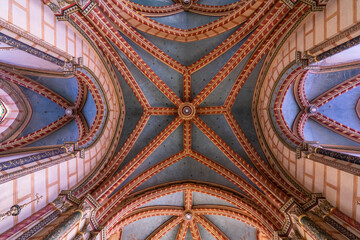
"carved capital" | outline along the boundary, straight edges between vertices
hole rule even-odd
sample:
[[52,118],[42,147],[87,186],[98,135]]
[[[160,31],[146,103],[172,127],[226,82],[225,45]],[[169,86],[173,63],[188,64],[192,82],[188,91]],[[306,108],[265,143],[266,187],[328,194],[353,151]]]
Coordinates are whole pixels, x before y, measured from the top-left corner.
[[297,229],[293,228],[292,229],[289,235],[289,239],[296,240],[302,240],[304,239]]
[[297,220],[302,216],[306,214],[304,210],[299,206],[297,205],[293,205],[293,206],[289,211],[290,216],[291,216]]
[[319,145],[317,141],[304,141],[303,143],[302,141],[301,147],[297,148],[296,150],[297,158],[306,157],[304,158],[309,158],[309,155],[315,153],[315,149],[320,146]]
[[76,68],[76,66],[72,61],[66,60],[65,59],[64,66],[62,68],[63,72],[66,73],[70,73],[70,74],[75,72]]
[[65,142],[63,146],[63,148],[65,148],[67,153],[68,153],[70,154],[75,152],[76,148],[75,143],[73,142]]
[[50,0],[43,0],[43,3],[49,7],[54,14],[60,14],[61,12],[61,7],[58,5],[59,4]]
[[290,8],[292,9],[293,8],[297,5],[295,4],[306,4],[310,6],[312,11],[322,11],[325,7],[328,1],[329,0],[282,0],[284,4],[285,4]]
[[94,206],[89,203],[89,202],[85,200],[86,201],[84,201],[80,204],[79,208],[82,212],[83,214],[83,218],[90,218],[92,211],[94,210]]
[[62,195],[59,195],[52,203],[56,208],[60,209],[65,204],[66,200],[66,196]]
[[323,219],[329,215],[334,208],[333,207],[326,199],[319,199],[318,201],[318,205],[314,208],[312,209],[313,213],[317,215],[318,217],[323,218]]
[[307,67],[310,64],[314,62],[317,62],[316,57],[316,56],[311,55],[307,52],[303,53],[299,51],[298,50],[295,54],[295,59],[296,63],[301,63],[303,68]]
[[320,199],[319,202],[319,206],[322,211],[327,214],[330,214],[333,208],[333,206],[325,199]]
[[[57,19],[61,21],[68,20],[68,16],[74,13],[75,12],[79,11],[85,16],[97,5],[92,1],[94,0],[43,0],[43,3],[49,7],[53,12],[57,18]],[[71,70],[71,66],[63,66],[67,68],[70,67]]]

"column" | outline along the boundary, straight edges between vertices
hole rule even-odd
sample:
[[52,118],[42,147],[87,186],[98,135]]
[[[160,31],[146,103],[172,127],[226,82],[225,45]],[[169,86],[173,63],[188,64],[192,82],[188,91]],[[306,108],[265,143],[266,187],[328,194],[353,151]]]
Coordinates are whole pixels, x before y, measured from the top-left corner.
[[294,206],[290,211],[290,214],[301,226],[306,231],[314,237],[319,240],[325,240],[323,239],[331,240],[335,240],[334,238],[325,231],[319,227],[316,223],[311,220],[308,216],[299,206],[295,205]]
[[52,240],[59,239],[69,230],[76,224],[80,221],[83,216],[83,212],[79,209],[77,209],[64,221],[61,223],[51,232],[43,239],[46,240]]
[[318,205],[313,211],[317,216],[321,218],[328,224],[335,229],[341,234],[347,238],[352,240],[359,239],[360,239],[360,237],[356,235],[352,232],[350,231],[330,216],[335,212],[341,212],[337,210],[325,199],[320,199]]
[[73,239],[74,240],[79,240],[88,239],[90,236],[91,231],[91,227],[89,225],[89,221],[86,221],[86,222],[81,230],[77,233]]
[[[46,207],[39,211],[39,213],[45,212],[43,213],[45,214],[48,212],[52,212],[49,214],[35,225],[31,228],[18,237],[17,240],[23,240],[28,239],[39,231],[43,228],[48,224],[54,220],[62,213],[66,212],[71,206],[72,205],[66,202],[66,197],[63,195],[58,196],[53,202],[49,203]],[[29,224],[31,223],[26,223]]]
[[345,161],[351,163],[360,165],[360,158],[356,156],[351,155],[343,153],[341,153],[318,147],[314,149],[314,152],[317,153],[334,158]]
[[[317,144],[312,142],[303,142],[302,147],[296,150],[297,154],[297,158],[305,157],[312,160],[326,165],[352,174],[355,175],[360,176],[360,169],[350,164],[356,164],[360,165],[360,159],[359,157],[344,153],[342,153],[326,149],[321,147]],[[334,158],[330,160],[328,157]]]
[[82,218],[89,218],[94,208],[87,201],[83,201],[80,205],[78,209],[74,210],[74,212],[68,217],[53,229],[44,239],[45,240],[51,240],[60,239],[68,231],[78,224]]

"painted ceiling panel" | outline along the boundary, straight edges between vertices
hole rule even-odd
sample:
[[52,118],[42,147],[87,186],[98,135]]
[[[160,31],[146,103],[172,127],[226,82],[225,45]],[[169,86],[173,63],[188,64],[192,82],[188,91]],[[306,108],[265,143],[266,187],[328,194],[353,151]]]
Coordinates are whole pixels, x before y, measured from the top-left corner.
[[220,56],[216,59],[207,65],[203,67],[199,70],[192,74],[191,79],[192,77],[192,96],[193,98],[200,93],[200,92],[211,80],[221,69],[226,63],[234,54],[241,46],[246,40],[248,38],[245,38]]
[[282,107],[283,115],[286,122],[289,128],[292,129],[293,123],[296,117],[300,111],[300,109],[295,99],[294,93],[293,88],[294,90],[294,84],[292,84],[289,88],[288,92],[286,93]]
[[205,25],[218,19],[220,18],[216,16],[205,16],[194,13],[188,12],[183,12],[169,16],[161,17],[152,17],[153,20],[166,25],[177,28],[184,29],[190,29]]
[[[212,143],[196,126],[192,126],[192,135],[193,149],[206,156],[210,159],[218,163],[234,172],[247,181],[256,187],[256,185],[252,183],[248,177],[233,163],[221,152],[217,146]],[[233,146],[230,142],[229,146],[233,147]],[[223,128],[219,130],[223,131]]]
[[75,77],[67,78],[44,77],[45,76],[26,76],[45,86],[49,88],[57,93],[72,103],[74,103],[76,99],[78,91],[78,83],[76,78]]
[[160,205],[167,206],[177,206],[181,207],[184,206],[184,201],[183,194],[185,194],[181,191],[179,192],[178,192],[161,197],[160,197],[145,204],[140,206],[141,207],[154,206],[158,205],[159,207]]
[[122,88],[125,105],[125,112],[126,112],[124,124],[121,135],[116,152],[118,152],[121,148],[133,130],[140,119],[142,114],[143,114],[143,110],[138,100],[135,95],[132,91],[129,86],[116,68],[114,68],[121,87]]
[[117,171],[121,169],[130,161],[158,135],[175,117],[173,116],[151,116],[146,125],[146,126],[140,135],[134,146],[128,154],[122,163],[119,167]]
[[24,136],[31,133],[36,131],[46,126],[60,118],[65,114],[65,110],[55,103],[43,96],[35,92],[24,87],[20,87],[23,92],[29,101],[31,105],[33,112],[30,121],[28,125],[22,133],[21,136]]
[[190,42],[178,42],[165,39],[149,34],[142,32],[140,32],[144,37],[164,52],[175,60],[184,65],[189,66],[213,50],[217,46],[220,44],[242,26],[239,26],[211,38],[198,41]]
[[266,56],[264,56],[260,62],[256,66],[242,87],[235,101],[231,111],[240,127],[250,142],[257,152],[265,162],[268,162],[263,152],[256,134],[254,125],[252,117],[252,111],[251,109],[252,105],[252,101],[254,90],[256,84],[257,78],[263,64],[264,60]]
[[226,201],[210,195],[198,192],[193,192],[193,205],[220,205],[225,206],[236,207],[230,203]]
[[211,235],[206,229],[199,224],[197,222],[197,226],[198,226],[201,238],[201,239],[212,240],[216,240],[216,238]]
[[122,58],[129,69],[133,76],[136,80],[151,106],[156,107],[169,107],[174,105],[170,102],[170,101],[148,78],[122,53],[117,49],[118,52],[121,57]]
[[75,142],[77,141],[79,137],[79,133],[77,123],[76,125],[75,119],[67,124],[63,127],[49,135],[31,144],[27,145],[27,147],[43,146],[52,145],[61,145],[65,143],[66,142]]
[[185,236],[184,240],[193,240],[193,239],[190,229],[188,229]]
[[87,98],[85,104],[82,110],[82,112],[86,120],[89,127],[89,129],[92,125],[95,119],[97,111],[93,96],[92,95],[90,91],[88,89]]
[[176,239],[176,237],[178,230],[180,226],[181,225],[177,225],[161,238],[161,240],[172,240]]
[[360,146],[360,144],[346,138],[326,128],[314,121],[310,119],[306,122],[304,129],[304,136],[306,140],[311,141],[319,141],[320,144],[330,144],[339,145],[356,146]]
[[244,223],[231,218],[222,216],[214,215],[204,215],[219,228],[231,239],[248,240],[254,240],[256,239],[255,232],[255,228],[252,227]]
[[353,69],[349,70],[336,72],[324,73],[318,73],[312,74],[314,73],[309,73],[305,83],[305,92],[307,97],[309,101],[311,101],[323,93],[342,82],[360,73],[360,69]]
[[194,180],[220,184],[228,187],[240,192],[243,192],[239,188],[219,174],[202,164],[191,158],[187,157],[173,164],[151,178],[137,188],[137,191],[144,189],[148,187],[170,182],[185,180]]
[[354,129],[360,130],[360,121],[358,116],[355,111],[356,107],[356,104],[360,97],[360,87],[357,87],[348,91],[341,95],[333,99],[324,105],[319,108],[319,112],[332,119],[339,122],[344,125],[345,125]]
[[[169,216],[156,216],[149,218],[141,219],[126,226],[123,229],[122,239],[136,240],[141,239],[145,239],[153,231],[159,226],[170,218]],[[138,230],[141,229],[141,231]]]
[[[119,187],[119,189],[127,183],[143,172],[155,165],[165,160],[175,154],[183,150],[183,142],[182,140],[183,130],[182,126],[179,126],[157,149],[152,152],[150,156],[146,158],[146,159]],[[152,131],[150,127],[150,131]],[[127,160],[126,158],[125,161]]]
[[237,154],[243,158],[251,165],[253,164],[236,138],[234,134],[228,124],[224,115],[203,115],[199,117],[215,132],[233,149],[234,149]]
[[[155,73],[158,76],[162,79],[171,90],[181,98],[183,97],[183,79],[182,74],[174,70],[156,58],[155,58],[150,54],[137,45],[135,44],[125,36],[123,34],[123,36],[130,46],[134,48],[134,49],[147,64]],[[152,104],[150,105],[154,106],[156,105]]]
[[222,83],[218,85],[215,89],[199,106],[200,107],[213,106],[220,106],[224,105],[226,98],[239,75],[242,69],[247,61],[251,55],[251,52],[241,63],[237,65],[235,69],[228,75]]

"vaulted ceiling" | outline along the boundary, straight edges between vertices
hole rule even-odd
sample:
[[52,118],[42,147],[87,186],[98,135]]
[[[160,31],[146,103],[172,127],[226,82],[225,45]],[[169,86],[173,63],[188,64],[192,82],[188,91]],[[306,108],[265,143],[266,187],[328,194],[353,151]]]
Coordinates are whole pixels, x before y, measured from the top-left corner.
[[[32,112],[31,119],[22,119],[26,123],[15,140],[25,147],[38,147],[76,141],[92,156],[92,151],[108,152],[110,156],[98,164],[87,178],[72,189],[72,194],[79,199],[89,193],[99,203],[95,218],[100,226],[105,226],[107,236],[120,236],[124,239],[268,239],[274,238],[274,230],[281,230],[286,220],[280,209],[291,197],[301,205],[311,198],[310,192],[299,184],[288,172],[279,168],[279,162],[269,157],[268,147],[263,146],[267,140],[256,124],[263,103],[256,102],[263,89],[259,90],[264,73],[276,54],[275,50],[311,11],[323,9],[321,2],[244,0],[163,0],[159,1],[127,0],[64,1],[61,10],[55,1],[45,0],[58,19],[67,21],[90,42],[111,76],[115,79],[114,89],[120,89],[117,96],[90,76],[79,60],[75,73],[60,78],[54,72],[59,71],[56,65],[42,65],[40,60],[35,65],[41,65],[42,75],[16,71],[8,66],[17,65],[18,69],[36,69],[32,61],[20,61],[0,54],[2,60],[1,77],[19,88],[25,99],[22,108]],[[358,68],[336,73],[308,73],[298,64],[284,74],[284,79],[299,69],[299,78],[289,87],[277,82],[277,89],[271,89],[272,102],[266,107],[277,133],[292,151],[304,140],[318,140],[322,143],[354,146],[358,146],[359,139],[333,138],[338,133],[315,125],[306,113],[307,105],[316,105],[316,98],[358,74]],[[359,130],[357,115],[353,112],[359,91],[357,87],[341,99],[333,100],[331,108],[324,102],[319,103],[319,113],[311,119],[323,113],[344,124]],[[56,122],[65,118],[65,122],[48,136],[30,141],[23,138]],[[113,134],[94,148],[89,147],[105,130]],[[344,110],[342,104],[353,98],[347,109],[352,117],[338,116],[335,111]],[[31,91],[25,86],[29,82],[46,92]],[[67,109],[77,110],[76,118],[67,118]],[[117,129],[105,121],[119,117]],[[303,117],[307,116],[302,128],[297,130],[298,123]],[[302,107],[301,99],[307,96],[310,102]],[[298,95],[299,84],[306,94]],[[2,142],[3,150],[7,150],[8,142]],[[52,72],[44,77],[44,69]],[[116,104],[106,98],[118,99]],[[100,146],[104,141],[110,148]],[[75,3],[83,7],[75,10]],[[281,102],[275,97],[282,95]]]
[[[147,6],[147,1],[134,2],[126,1],[100,2],[84,19],[81,15],[72,16],[72,20],[84,31],[90,26],[95,26],[94,33],[89,35],[110,58],[116,71],[124,97],[126,116],[115,158],[109,163],[114,172],[92,193],[103,206],[98,211],[99,223],[107,226],[109,235],[121,230],[124,238],[141,239],[152,236],[162,236],[166,239],[198,238],[199,234],[204,238],[209,235],[233,239],[242,236],[247,239],[256,239],[256,229],[269,237],[273,236],[270,229],[281,229],[281,216],[275,206],[281,206],[291,191],[296,192],[297,198],[304,198],[303,193],[281,180],[277,173],[271,169],[258,142],[253,123],[251,111],[254,88],[268,48],[309,8],[304,6],[289,10],[285,5],[271,1],[197,1],[186,3],[167,1],[151,2],[157,6]],[[258,211],[265,211],[265,215],[247,213],[248,209],[237,206],[232,202],[225,203],[221,197],[198,189],[198,185],[205,188],[221,187],[252,205]],[[134,209],[132,213],[120,211],[129,202],[135,201],[129,209]],[[191,221],[184,218],[186,212],[192,213]],[[140,201],[142,195],[152,196],[146,201]],[[141,231],[135,231],[141,225],[147,226]],[[258,217],[265,221],[260,225]],[[274,185],[266,186],[270,180]],[[164,190],[158,190],[160,184]],[[275,221],[270,220],[272,214]]]

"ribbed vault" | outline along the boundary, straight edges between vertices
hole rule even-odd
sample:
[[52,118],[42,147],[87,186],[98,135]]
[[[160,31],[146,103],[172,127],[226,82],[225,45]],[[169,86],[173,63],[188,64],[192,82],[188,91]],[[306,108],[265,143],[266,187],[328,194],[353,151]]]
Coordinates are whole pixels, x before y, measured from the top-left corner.
[[[307,124],[311,120],[357,144],[360,140],[359,130],[342,123],[318,110],[332,101],[341,104],[340,98],[346,95],[356,96],[360,79],[358,70],[351,69],[344,79],[326,87],[314,87],[314,77],[331,78],[331,74],[304,67],[311,60],[302,59],[299,52],[295,61],[272,72],[277,78],[268,85],[268,72],[284,43],[304,19],[314,11],[323,10],[326,1],[255,0],[165,0],[161,1],[125,0],[60,1],[43,0],[59,20],[66,21],[66,28],[74,28],[93,49],[78,59],[62,60],[39,50],[33,51],[51,60],[54,68],[72,66],[71,71],[45,73],[42,69],[34,75],[34,69],[6,64],[0,65],[0,78],[8,82],[8,88],[20,88],[22,103],[17,107],[35,112],[32,119],[20,118],[26,126],[6,136],[0,144],[0,152],[10,153],[29,148],[37,149],[51,142],[48,137],[55,133],[60,142],[62,135],[70,134],[73,148],[66,145],[56,150],[66,158],[89,159],[92,171],[68,191],[61,192],[58,198],[39,212],[38,216],[45,219],[56,213],[56,217],[31,234],[36,238],[74,237],[121,239],[285,239],[289,236],[334,239],[340,235],[341,229],[330,215],[347,217],[336,209],[326,205],[326,199],[305,189],[284,167],[278,156],[287,155],[292,158],[297,147],[297,157],[302,154],[304,143],[310,131]],[[96,54],[100,60],[89,61],[89,66],[104,66],[105,70],[90,71],[82,62]],[[57,113],[45,115],[40,122],[35,119],[47,107]],[[269,145],[271,140],[286,144],[281,150]],[[356,98],[353,117],[359,115],[360,101]],[[5,236],[14,236],[19,224],[5,232]],[[323,202],[328,213],[319,217],[323,210]],[[357,222],[346,219],[349,225],[356,226]],[[347,229],[348,236],[356,236]],[[23,224],[32,222],[27,218]]]
[[[255,214],[248,218],[241,213],[241,209],[221,209],[213,211],[229,211],[239,220],[251,225],[268,236],[272,237],[271,229],[281,229],[285,217],[278,209],[292,196],[300,202],[307,201],[308,195],[282,179],[264,158],[261,149],[255,149],[254,145],[259,146],[256,137],[249,135],[248,127],[253,128],[251,116],[246,117],[250,122],[244,123],[236,114],[250,110],[250,105],[237,104],[251,98],[251,87],[254,83],[263,63],[262,59],[278,39],[309,9],[308,5],[299,4],[291,10],[281,2],[271,1],[241,1],[224,6],[217,4],[203,8],[219,13],[220,18],[214,21],[200,13],[197,18],[199,22],[209,22],[203,26],[187,29],[187,24],[193,13],[200,5],[195,1],[187,8],[179,3],[166,6],[148,6],[125,1],[96,1],[96,5],[86,17],[79,12],[71,15],[71,20],[94,41],[112,62],[119,74],[119,82],[123,89],[126,109],[133,119],[137,119],[136,125],[129,120],[124,123],[124,132],[120,139],[117,156],[97,175],[108,174],[105,181],[95,178],[79,186],[75,191],[75,195],[80,196],[83,190],[96,186],[91,193],[102,206],[98,210],[96,215],[100,224],[107,226],[107,234],[113,234],[132,222],[139,219],[151,222],[151,212],[156,211],[152,208],[139,209],[123,207],[134,194],[162,183],[161,179],[168,181],[193,179],[225,185],[241,193],[262,212],[266,213],[266,217]],[[189,226],[193,236],[198,239],[198,231],[192,221],[188,222],[182,217],[186,209],[191,210],[192,206],[188,201],[183,208],[173,208],[159,207],[158,215],[174,215],[151,235],[163,234],[163,229],[169,230],[180,224],[178,239],[184,239]],[[224,234],[204,218],[200,216],[193,218],[215,236]],[[182,21],[177,23],[178,29],[172,26],[172,17],[179,13],[174,9],[187,10],[178,16]],[[203,51],[202,55],[196,56],[191,53],[199,49]],[[184,193],[185,203],[187,198],[189,193],[187,189]],[[240,28],[234,28],[244,21]],[[200,145],[206,146],[207,150],[202,149]],[[189,166],[189,170],[185,170],[184,166]],[[210,230],[212,225],[215,233]],[[159,195],[152,195],[155,199]],[[165,47],[169,44],[174,47]]]

